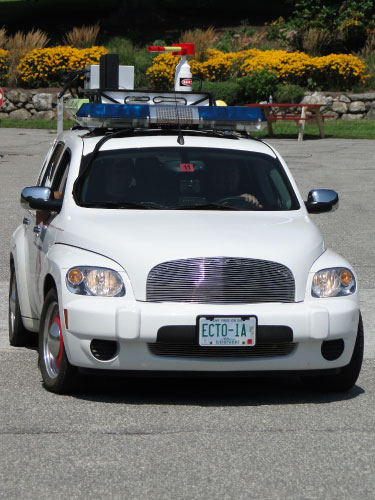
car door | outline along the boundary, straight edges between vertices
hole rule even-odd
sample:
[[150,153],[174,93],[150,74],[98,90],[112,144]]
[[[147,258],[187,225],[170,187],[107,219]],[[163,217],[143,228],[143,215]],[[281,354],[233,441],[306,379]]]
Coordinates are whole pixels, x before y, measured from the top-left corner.
[[[37,316],[35,317],[40,317],[41,312],[43,305],[43,285],[45,273],[43,271],[44,265],[44,261],[50,247],[54,244],[56,236],[56,227],[53,223],[59,214],[40,211],[36,211],[34,215],[33,222],[32,237],[30,231],[30,237],[33,241],[29,243],[30,259],[30,277],[31,285],[30,289]],[[42,180],[41,185],[51,188],[51,196],[57,199],[61,198],[66,180],[66,176],[69,168],[71,155],[69,149],[64,149],[50,171],[46,170],[46,174]]]
[[[37,214],[35,210],[27,209],[25,211],[23,220],[25,244],[25,264],[27,285],[32,315],[33,318],[38,318],[38,312],[36,307],[34,293],[35,269],[36,247],[39,237],[36,220]],[[51,149],[50,153],[48,154],[40,173],[37,183],[38,186],[43,186],[50,187],[52,176],[60,159],[64,149],[64,144],[61,142],[55,142]]]

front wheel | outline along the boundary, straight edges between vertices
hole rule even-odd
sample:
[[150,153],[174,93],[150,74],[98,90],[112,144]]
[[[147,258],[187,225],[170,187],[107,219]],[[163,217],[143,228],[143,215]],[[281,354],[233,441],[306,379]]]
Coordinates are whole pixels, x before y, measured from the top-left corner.
[[353,387],[357,380],[361,369],[363,357],[364,343],[364,334],[362,318],[360,314],[357,334],[356,341],[351,360],[347,366],[342,367],[338,373],[333,375],[313,376],[307,376],[301,377],[304,384],[313,389],[325,392],[344,392],[349,390]]
[[56,393],[67,393],[73,390],[77,377],[77,371],[69,362],[66,355],[64,346],[57,294],[55,289],[51,289],[47,295],[44,304],[41,317],[39,336],[39,364],[44,384],[49,391]]

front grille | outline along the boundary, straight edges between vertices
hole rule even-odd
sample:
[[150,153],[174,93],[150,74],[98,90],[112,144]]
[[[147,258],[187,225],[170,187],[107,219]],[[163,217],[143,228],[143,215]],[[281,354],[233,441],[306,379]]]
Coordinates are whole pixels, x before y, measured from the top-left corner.
[[257,344],[252,347],[203,347],[198,345],[155,342],[157,343],[148,343],[148,348],[153,355],[164,357],[204,358],[242,358],[265,357],[278,357],[288,355],[292,353],[297,343],[289,342],[285,343],[271,343]]
[[255,259],[218,257],[210,258],[196,258],[176,260],[162,263],[151,269],[147,279],[147,288],[146,292],[148,301],[160,301],[206,303],[238,303],[283,302],[294,302],[295,294],[295,286],[293,274],[286,266],[275,262]]

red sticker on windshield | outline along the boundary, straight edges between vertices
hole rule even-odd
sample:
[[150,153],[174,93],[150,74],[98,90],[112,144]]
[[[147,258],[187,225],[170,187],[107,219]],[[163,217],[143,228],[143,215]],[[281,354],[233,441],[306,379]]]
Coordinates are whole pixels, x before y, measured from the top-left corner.
[[191,163],[180,163],[180,170],[183,172],[194,172],[194,165]]

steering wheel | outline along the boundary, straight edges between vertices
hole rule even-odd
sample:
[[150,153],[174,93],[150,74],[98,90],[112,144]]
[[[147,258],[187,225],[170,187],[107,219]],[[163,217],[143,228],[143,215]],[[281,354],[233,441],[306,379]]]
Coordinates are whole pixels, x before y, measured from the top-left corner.
[[249,206],[249,204],[258,209],[260,208],[258,204],[257,204],[253,201],[249,201],[244,198],[245,197],[238,195],[234,195],[236,196],[231,196],[222,198],[217,201],[218,204],[229,205],[227,204],[233,203],[234,206],[238,205],[243,206]]

